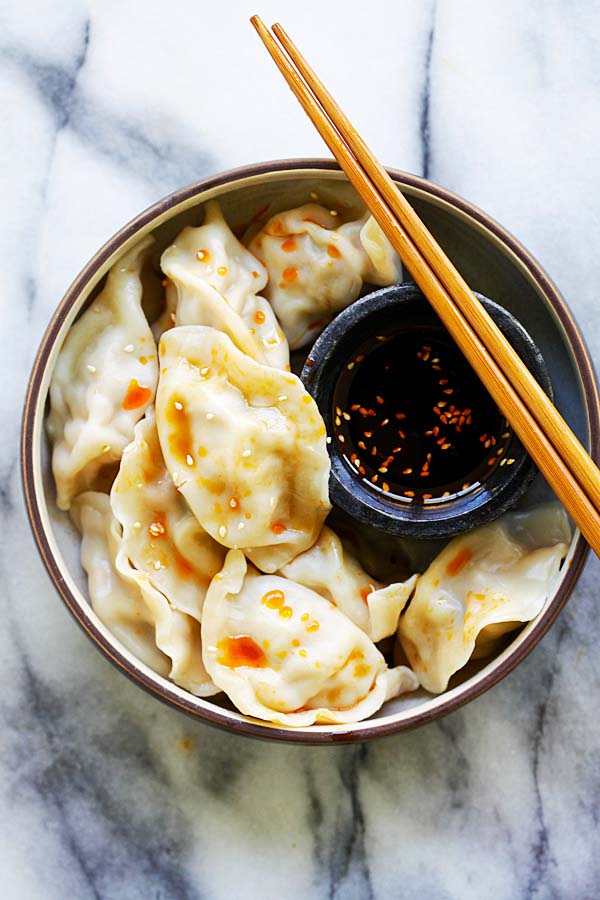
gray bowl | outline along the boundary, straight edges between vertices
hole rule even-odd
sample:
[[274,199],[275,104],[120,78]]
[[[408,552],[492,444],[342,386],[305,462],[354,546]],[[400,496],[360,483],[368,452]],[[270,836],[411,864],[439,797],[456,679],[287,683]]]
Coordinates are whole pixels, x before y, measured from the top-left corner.
[[[60,346],[73,322],[98,291],[111,264],[145,234],[154,233],[157,243],[155,260],[183,226],[200,223],[204,201],[218,197],[230,223],[241,228],[260,212],[268,214],[308,201],[311,192],[317,192],[325,204],[342,203],[350,210],[357,206],[356,194],[332,160],[298,159],[263,163],[221,174],[185,188],[161,200],[124,227],[99,250],[73,282],[50,321],[33,366],[24,407],[22,438],[22,470],[26,503],[35,539],[51,579],[67,608],[100,651],[124,673],[162,701],[227,730],[253,736],[308,744],[362,741],[424,724],[474,699],[511,671],[532,649],[554,621],[573,588],[589,548],[583,539],[575,532],[565,562],[542,613],[518,633],[499,654],[457,674],[447,692],[435,697],[421,691],[389,702],[368,721],[347,725],[289,729],[254,720],[234,710],[226,700],[197,698],[149,669],[127,651],[99,620],[89,605],[85,578],[79,563],[79,540],[66,515],[57,511],[44,425],[49,387]],[[556,405],[597,462],[599,453],[600,403],[592,365],[583,340],[566,303],[541,267],[518,241],[477,208],[439,186],[393,169],[390,173],[472,288],[498,302],[522,323],[540,349],[553,379]],[[536,479],[526,498],[538,500],[552,496],[540,479]]]
[[[329,488],[331,501],[351,518],[388,534],[418,538],[435,538],[448,537],[491,521],[516,504],[527,490],[536,474],[536,466],[514,434],[509,447],[511,465],[498,467],[478,488],[445,502],[415,505],[397,502],[384,493],[371,491],[349,468],[345,462],[339,444],[334,439],[329,445],[331,468]],[[300,377],[318,405],[329,435],[334,435],[333,410],[335,388],[345,364],[368,336],[384,335],[401,326],[416,327],[441,326],[440,320],[416,284],[406,283],[384,288],[364,296],[340,313],[322,332],[310,350]],[[515,317],[507,310],[480,294],[476,295],[486,310],[546,392],[552,397],[551,381],[544,360],[534,341]]]

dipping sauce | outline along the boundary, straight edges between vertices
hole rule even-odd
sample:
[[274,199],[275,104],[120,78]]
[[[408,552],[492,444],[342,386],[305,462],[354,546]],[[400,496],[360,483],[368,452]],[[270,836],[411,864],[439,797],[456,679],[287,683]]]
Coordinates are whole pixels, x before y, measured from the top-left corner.
[[514,433],[462,354],[442,327],[413,328],[405,328],[395,333],[369,338],[345,364],[334,392],[334,439],[346,464],[370,489],[406,503],[440,503],[477,489],[500,466],[513,465],[509,447]]

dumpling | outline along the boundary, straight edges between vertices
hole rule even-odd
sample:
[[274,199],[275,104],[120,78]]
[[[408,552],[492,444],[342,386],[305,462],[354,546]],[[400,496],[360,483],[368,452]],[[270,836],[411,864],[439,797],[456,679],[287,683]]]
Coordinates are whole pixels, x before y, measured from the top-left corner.
[[338,535],[325,525],[315,544],[281,569],[280,574],[317,592],[335,605],[375,642],[396,632],[399,617],[415,587],[417,575],[404,582],[383,586],[368,575],[353,555],[345,551]]
[[407,667],[387,668],[384,658],[365,634],[322,596],[285,578],[248,572],[245,558],[241,550],[228,553],[223,571],[215,576],[207,593],[202,626],[204,665],[216,684],[222,688],[242,713],[279,724],[301,726],[317,723],[346,723],[359,721],[375,713],[387,699],[417,688],[419,682]]
[[154,398],[158,374],[156,345],[141,306],[142,293],[141,268],[153,244],[153,238],[147,236],[112,267],[103,290],[70,330],[58,357],[50,389],[51,410],[48,419],[48,432],[53,444],[52,464],[57,490],[57,504],[60,509],[68,509],[74,496],[93,485],[102,468],[119,460],[125,446],[132,440],[134,427]]
[[273,216],[249,243],[249,250],[263,262],[268,271],[269,281],[265,291],[282,326],[292,350],[302,347],[314,339],[335,314],[357,299],[364,281],[381,286],[401,281],[401,267],[397,255],[372,216],[339,226],[337,217],[318,204],[311,203]]
[[136,426],[134,440],[124,451],[119,471],[111,492],[111,507],[123,530],[116,562],[118,570],[125,576],[134,575],[135,571],[144,573],[150,583],[163,593],[174,608],[187,613],[200,621],[203,600],[211,578],[222,568],[225,551],[200,525],[175,487],[165,467],[157,434],[154,411],[152,407]]
[[194,228],[189,226],[181,231],[173,244],[164,251],[161,258],[161,268],[169,280],[167,288],[167,309],[162,319],[164,326],[169,326],[168,316],[177,325],[206,325],[225,332],[241,350],[260,362],[281,369],[289,369],[289,351],[287,341],[267,300],[257,295],[267,283],[267,273],[262,264],[237,240],[225,221],[217,200],[206,203],[204,225]]
[[407,610],[400,618],[398,633],[400,643],[422,686],[432,693],[444,692],[451,676],[468,662],[478,644],[479,655],[492,649],[492,641],[523,623],[533,619],[541,612],[567,550],[571,530],[564,510],[559,504],[549,504],[529,511],[510,514],[491,524],[474,530],[451,541],[418,580],[416,591]]
[[172,608],[164,596],[148,582],[143,572],[136,578],[123,578],[117,570],[115,563],[121,538],[119,525],[112,513],[108,495],[95,492],[85,492],[77,497],[71,508],[71,514],[82,535],[81,554],[82,565],[88,575],[88,585],[92,607],[104,624],[126,648],[157,673],[171,678],[175,683],[199,696],[208,696],[219,692],[207,674],[202,661],[200,625],[195,619]]
[[88,587],[92,608],[106,627],[130,652],[156,672],[164,676],[168,675],[171,664],[167,656],[156,647],[154,621],[139,589],[134,585],[122,579],[115,566],[115,561],[120,539],[120,528],[111,511],[109,495],[97,492],[86,492],[79,495],[73,503],[70,512],[77,528],[81,535],[81,564],[88,577]]
[[177,327],[165,333],[160,342],[161,377],[157,394],[156,411],[159,438],[168,472],[203,528],[225,547],[244,549],[248,557],[263,571],[274,572],[315,542],[330,507],[328,495],[329,461],[326,444],[326,428],[315,403],[295,375],[260,364],[238,350],[227,336],[204,326]]

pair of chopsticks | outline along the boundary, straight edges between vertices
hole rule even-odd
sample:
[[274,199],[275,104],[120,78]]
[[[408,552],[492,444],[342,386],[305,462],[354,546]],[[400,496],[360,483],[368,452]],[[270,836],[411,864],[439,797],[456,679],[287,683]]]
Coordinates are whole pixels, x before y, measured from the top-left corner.
[[458,346],[596,554],[600,557],[600,471],[547,396],[403,195],[370,150],[282,27],[276,23],[270,32],[257,15],[250,20],[295,95],[362,199],[384,232]]

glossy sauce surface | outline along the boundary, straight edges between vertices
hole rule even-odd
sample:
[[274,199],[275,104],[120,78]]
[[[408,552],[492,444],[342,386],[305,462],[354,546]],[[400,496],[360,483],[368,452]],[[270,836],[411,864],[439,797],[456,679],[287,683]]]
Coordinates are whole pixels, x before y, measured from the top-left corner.
[[446,501],[480,486],[498,466],[514,464],[508,452],[512,433],[497,407],[444,328],[432,326],[428,328],[405,328],[399,332],[369,338],[344,365],[334,393],[334,437],[347,465],[370,489],[409,503]]

